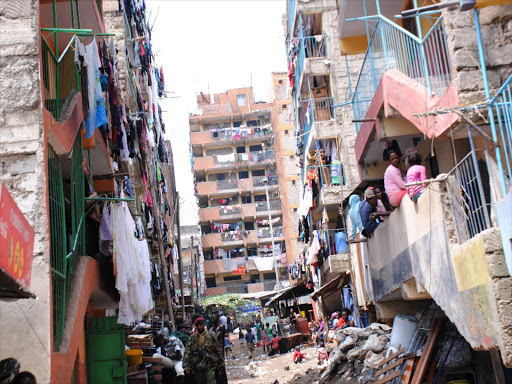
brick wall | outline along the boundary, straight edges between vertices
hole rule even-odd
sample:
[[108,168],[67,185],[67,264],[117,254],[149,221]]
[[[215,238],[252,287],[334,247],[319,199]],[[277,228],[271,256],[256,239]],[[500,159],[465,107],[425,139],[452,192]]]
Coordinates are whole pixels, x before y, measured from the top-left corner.
[[[443,13],[454,80],[459,92],[460,104],[471,104],[485,100],[482,76],[479,67],[479,61],[477,41],[473,12],[469,11],[463,12],[445,9]],[[503,6],[491,6],[480,10],[480,21],[489,85],[491,89],[491,98],[501,85],[512,73],[512,4]]]
[[49,237],[48,225],[45,142],[45,138],[42,121],[39,60],[39,21],[38,16],[39,0],[18,0],[14,1],[0,0],[0,100],[0,179],[6,186],[36,232],[32,272],[31,291],[37,295],[38,299],[27,299],[14,302],[0,302],[0,354],[1,358],[14,357],[20,361],[22,369],[32,371],[40,383],[49,383],[51,340],[50,316]]

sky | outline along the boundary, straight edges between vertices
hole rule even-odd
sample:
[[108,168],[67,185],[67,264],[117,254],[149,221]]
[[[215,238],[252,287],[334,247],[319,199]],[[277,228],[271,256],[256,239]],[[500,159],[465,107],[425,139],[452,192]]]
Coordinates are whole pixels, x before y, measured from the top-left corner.
[[286,71],[285,39],[281,16],[286,12],[286,0],[146,0],[147,10],[152,28],[152,48],[156,58],[156,65],[163,67],[168,99],[160,99],[166,128],[166,138],[170,140],[173,148],[177,187],[181,200],[181,225],[192,225],[198,222],[197,206],[193,188],[193,179],[190,164],[188,115],[196,109],[196,96],[199,92],[210,93],[224,92],[228,89],[253,86],[256,101],[271,101],[271,73]]

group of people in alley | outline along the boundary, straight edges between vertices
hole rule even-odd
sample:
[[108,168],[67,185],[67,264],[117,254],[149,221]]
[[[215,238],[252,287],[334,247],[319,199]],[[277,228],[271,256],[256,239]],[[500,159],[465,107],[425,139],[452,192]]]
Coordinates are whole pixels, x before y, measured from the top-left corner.
[[422,156],[415,150],[408,150],[406,156],[406,160],[408,167],[407,171],[405,175],[400,165],[401,161],[401,154],[399,149],[392,147],[384,152],[384,159],[389,161],[389,165],[384,174],[384,189],[380,186],[369,186],[364,192],[364,199],[361,203],[360,196],[353,194],[349,199],[349,215],[352,225],[352,229],[350,238],[354,240],[357,233],[359,232],[366,237],[371,237],[374,232],[380,224],[384,222],[387,218],[400,204],[403,197],[408,194],[412,201],[416,203],[422,194],[427,183],[426,169],[422,164]]

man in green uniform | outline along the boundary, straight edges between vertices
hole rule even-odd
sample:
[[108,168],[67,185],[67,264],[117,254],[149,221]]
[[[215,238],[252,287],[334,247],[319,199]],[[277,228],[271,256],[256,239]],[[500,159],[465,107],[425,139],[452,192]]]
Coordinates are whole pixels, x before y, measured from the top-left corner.
[[205,329],[205,322],[204,318],[200,317],[194,323],[196,330],[190,337],[186,346],[183,362],[183,367],[187,375],[193,374],[194,380],[194,384],[216,384],[216,371],[219,369],[224,369],[224,359],[222,350],[218,343],[216,334]]

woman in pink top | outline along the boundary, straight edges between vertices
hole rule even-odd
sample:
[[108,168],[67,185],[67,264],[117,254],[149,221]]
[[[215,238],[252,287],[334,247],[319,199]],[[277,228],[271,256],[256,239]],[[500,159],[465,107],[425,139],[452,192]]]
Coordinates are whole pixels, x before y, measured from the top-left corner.
[[[421,155],[415,151],[409,154],[408,155],[408,161],[411,166],[410,167],[407,172],[406,183],[420,182],[426,180],[426,168],[421,165],[422,161]],[[423,192],[424,188],[424,184],[419,185],[409,186],[408,185],[407,190],[410,197],[415,203]]]
[[388,195],[389,201],[394,207],[399,207],[401,200],[406,193],[406,189],[401,170],[399,166],[400,162],[400,156],[394,151],[389,152],[389,160],[390,164],[386,170],[384,176],[384,183],[386,194]]

